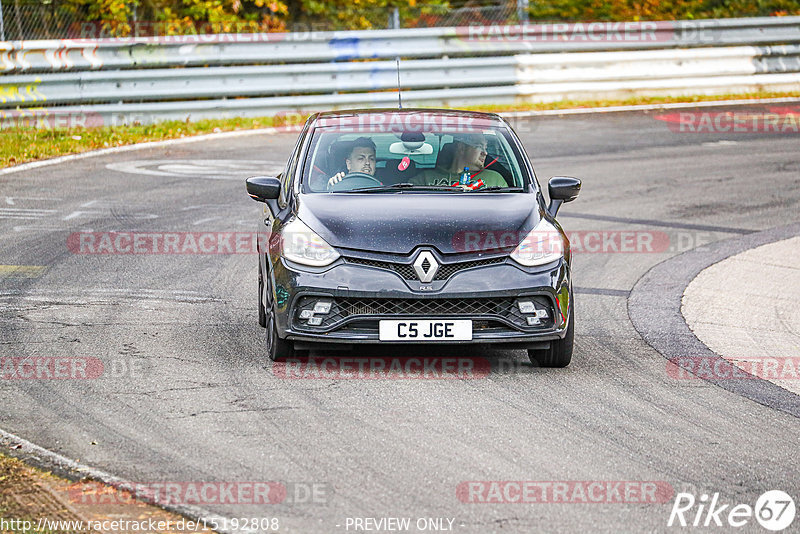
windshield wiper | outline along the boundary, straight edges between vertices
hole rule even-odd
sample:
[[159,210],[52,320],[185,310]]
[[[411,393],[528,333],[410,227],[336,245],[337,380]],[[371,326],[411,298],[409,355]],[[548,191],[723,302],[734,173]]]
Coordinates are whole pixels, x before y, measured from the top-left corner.
[[493,186],[487,187],[478,189],[474,191],[478,193],[483,192],[500,192],[498,191],[507,192],[523,192],[524,190],[523,188],[519,187],[494,186]]
[[462,192],[459,188],[455,188],[450,186],[443,186],[421,185],[406,182],[376,187],[359,188],[340,192],[351,193],[361,193],[384,192],[400,191],[401,190],[412,189],[420,191],[441,191]]

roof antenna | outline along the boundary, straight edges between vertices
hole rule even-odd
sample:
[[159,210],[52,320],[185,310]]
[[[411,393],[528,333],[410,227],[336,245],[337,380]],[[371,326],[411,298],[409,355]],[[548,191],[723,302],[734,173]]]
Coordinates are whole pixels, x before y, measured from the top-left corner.
[[398,109],[402,109],[402,99],[401,95],[400,76],[400,59],[397,55],[396,60],[397,79],[398,93]]

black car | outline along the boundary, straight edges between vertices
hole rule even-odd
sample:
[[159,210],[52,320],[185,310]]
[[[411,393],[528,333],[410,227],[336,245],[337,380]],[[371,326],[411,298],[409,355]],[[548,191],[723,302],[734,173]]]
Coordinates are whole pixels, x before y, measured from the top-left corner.
[[490,344],[527,349],[531,360],[545,367],[564,367],[570,363],[573,348],[574,320],[569,241],[555,218],[560,205],[576,198],[582,183],[573,177],[553,177],[549,183],[549,206],[545,201],[524,148],[511,127],[499,115],[464,111],[418,109],[321,112],[308,119],[283,173],[276,177],[252,177],[247,180],[248,195],[265,204],[259,227],[259,321],[266,329],[267,350],[272,360],[304,355],[311,349],[334,345],[420,343]]

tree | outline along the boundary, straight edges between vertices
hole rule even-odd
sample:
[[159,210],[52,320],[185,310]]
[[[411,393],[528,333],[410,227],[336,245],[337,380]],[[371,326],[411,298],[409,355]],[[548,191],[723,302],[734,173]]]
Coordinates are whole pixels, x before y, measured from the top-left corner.
[[419,3],[415,0],[402,1],[398,0],[360,0],[338,1],[312,0],[292,0],[288,2],[290,15],[293,21],[319,24],[325,29],[382,29],[387,28],[394,9],[398,9],[401,20],[406,21],[418,19],[426,15],[441,15],[447,12],[450,5],[449,0],[426,0],[424,4]]
[[111,36],[124,37],[138,34],[147,35],[166,35],[204,33],[230,33],[280,31],[285,30],[288,11],[286,4],[280,0],[68,0],[74,10],[86,20],[100,23],[104,33]]

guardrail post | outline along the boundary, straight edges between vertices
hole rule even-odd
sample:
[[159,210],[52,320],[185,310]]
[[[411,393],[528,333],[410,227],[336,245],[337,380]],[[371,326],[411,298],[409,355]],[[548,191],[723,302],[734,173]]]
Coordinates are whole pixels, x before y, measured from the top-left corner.
[[0,0],[0,41],[5,41],[4,21],[3,14],[2,4],[2,0]]
[[398,7],[394,7],[391,12],[389,19],[388,29],[400,29],[400,22],[399,9]]
[[517,12],[518,20],[522,23],[528,22],[528,18],[529,0],[517,0]]

